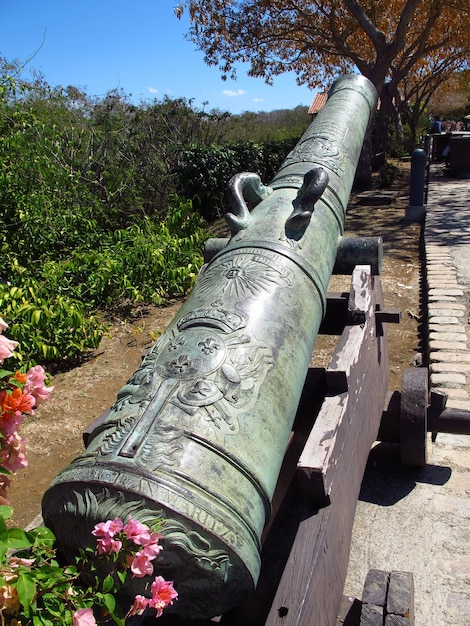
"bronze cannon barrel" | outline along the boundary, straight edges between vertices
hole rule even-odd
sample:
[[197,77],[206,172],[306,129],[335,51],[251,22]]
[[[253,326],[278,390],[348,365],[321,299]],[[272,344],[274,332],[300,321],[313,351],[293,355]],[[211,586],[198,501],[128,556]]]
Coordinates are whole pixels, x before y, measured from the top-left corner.
[[[90,531],[97,522],[130,515],[145,522],[159,515],[165,519],[163,549],[156,564],[163,576],[173,579],[180,598],[171,609],[185,617],[200,618],[216,616],[241,603],[257,583],[260,567],[260,537],[270,514],[271,501],[326,303],[326,292],[344,227],[345,212],[370,115],[376,109],[376,88],[363,76],[347,76],[335,81],[325,106],[286,159],[268,188],[254,174],[243,173],[233,178],[229,186],[232,210],[227,217],[233,233],[229,241],[204,267],[190,296],[127,384],[120,391],[105,419],[91,432],[86,450],[56,477],[43,498],[43,518],[56,534],[60,549],[67,555],[90,543]],[[142,593],[145,578],[131,591]]]

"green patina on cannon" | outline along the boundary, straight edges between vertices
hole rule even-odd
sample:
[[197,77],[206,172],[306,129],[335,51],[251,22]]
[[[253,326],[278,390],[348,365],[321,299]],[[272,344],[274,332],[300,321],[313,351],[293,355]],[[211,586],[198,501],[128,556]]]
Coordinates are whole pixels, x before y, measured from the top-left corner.
[[[119,392],[115,403],[91,433],[85,451],[57,476],[43,498],[44,522],[55,531],[60,549],[67,555],[90,543],[90,530],[98,521],[131,515],[145,522],[160,514],[165,519],[164,548],[157,561],[158,571],[174,581],[180,598],[171,609],[184,617],[203,618],[221,614],[240,604],[256,585],[260,569],[261,536],[271,510],[271,502],[307,372],[312,350],[326,307],[326,291],[341,245],[346,208],[370,115],[376,108],[376,91],[370,82],[362,76],[347,76],[338,80],[330,90],[328,102],[285,161],[269,186],[264,186],[256,175],[242,172],[229,183],[232,212],[227,215],[232,237],[214,248],[190,296],[160,339],[145,356],[139,369]],[[146,579],[141,579],[129,593],[142,592]]]

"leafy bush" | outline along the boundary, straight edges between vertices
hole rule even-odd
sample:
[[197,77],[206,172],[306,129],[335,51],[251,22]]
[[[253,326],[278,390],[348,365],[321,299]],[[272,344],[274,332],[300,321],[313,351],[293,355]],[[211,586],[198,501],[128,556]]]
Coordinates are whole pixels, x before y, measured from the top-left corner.
[[65,254],[24,266],[12,254],[7,256],[2,265],[4,281],[0,286],[0,309],[9,325],[12,338],[21,343],[30,360],[29,364],[74,359],[89,350],[97,347],[104,329],[102,316],[91,312],[104,309],[123,299],[160,305],[170,298],[184,295],[192,287],[202,263],[202,247],[207,236],[202,218],[192,210],[191,204],[174,197],[166,221],[157,222],[147,218],[139,220],[129,228],[102,234],[100,244],[93,250],[85,243]]
[[[30,366],[37,363],[73,359],[89,350],[97,347],[101,338],[103,327],[99,317],[89,314],[82,304],[58,293],[51,293],[45,286],[23,272],[21,267],[13,266],[16,271],[12,278],[17,277],[16,284],[9,283],[0,284],[0,310],[10,326],[10,333],[14,340],[20,342],[29,359],[25,365]],[[15,357],[18,361],[22,359],[21,355],[15,353]]]
[[[202,263],[201,251],[206,237],[201,218],[196,214],[188,217],[191,207],[190,203],[181,203],[178,213],[171,215],[168,222],[157,223],[149,219],[140,220],[130,227],[104,236],[99,249],[93,250],[77,248],[68,258],[46,263],[43,270],[44,277],[50,285],[59,283],[63,293],[92,307],[109,306],[118,299],[129,298],[134,301],[150,302],[158,305],[173,297],[184,295],[193,284]],[[182,228],[176,227],[179,222]]]
[[[262,116],[243,116],[237,121],[228,112],[196,110],[189,99],[166,99],[136,106],[118,89],[101,98],[91,98],[75,87],[51,88],[40,76],[24,81],[19,65],[0,59],[0,304],[14,339],[21,342],[30,364],[73,360],[97,346],[103,331],[104,313],[120,301],[162,304],[168,299],[184,295],[192,286],[202,263],[202,247],[207,236],[202,216],[211,220],[226,212],[225,188],[232,175],[242,171],[255,171],[268,183],[294,142],[293,136],[305,123],[300,107],[292,118],[288,111]],[[229,131],[236,137],[250,137],[258,139],[226,144]],[[284,140],[266,143],[267,138]],[[240,119],[247,133],[241,133]],[[274,132],[273,119],[280,131]]]
[[226,188],[229,181],[235,174],[245,171],[256,172],[266,184],[270,181],[286,156],[296,143],[296,139],[289,139],[281,141],[262,144],[258,144],[252,141],[238,142],[227,146],[213,145],[195,145],[182,153],[182,165],[178,173],[180,195],[191,199],[196,210],[208,221],[212,221],[218,218],[229,209],[226,199]]
[[238,171],[238,164],[234,150],[227,146],[209,145],[211,146],[194,145],[182,153],[182,165],[178,174],[180,193],[191,200],[195,208],[208,222],[219,218],[224,211],[226,186],[231,177]]
[[384,165],[380,168],[378,177],[377,182],[379,188],[386,188],[390,187],[393,183],[398,172],[398,168],[390,162],[386,161]]

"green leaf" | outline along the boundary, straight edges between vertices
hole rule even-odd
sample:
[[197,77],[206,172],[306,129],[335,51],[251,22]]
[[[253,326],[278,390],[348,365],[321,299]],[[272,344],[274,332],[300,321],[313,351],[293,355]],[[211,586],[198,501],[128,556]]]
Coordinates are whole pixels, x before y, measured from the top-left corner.
[[103,601],[107,609],[113,614],[116,606],[116,600],[114,596],[112,594],[106,593],[107,594],[103,594]]
[[102,594],[102,600],[111,617],[118,626],[125,626],[125,620],[119,616],[114,612],[116,607],[116,600],[114,596],[110,594]]
[[127,577],[127,573],[126,571],[118,570],[116,573],[121,583],[124,584],[126,581]]
[[23,529],[19,528],[11,528],[8,532],[8,539],[7,541],[9,549],[15,549],[13,550],[21,549],[30,548],[33,544],[28,537],[27,533]]
[[0,516],[0,560],[3,560],[8,549],[7,540],[8,542],[8,530],[4,518]]
[[44,526],[40,526],[35,528],[28,532],[28,535],[34,537],[36,544],[40,543],[47,546],[52,547],[54,543],[56,538],[53,532],[48,528]]
[[13,514],[13,507],[6,505],[0,505],[0,516],[4,518],[5,519],[11,519],[11,518]]
[[114,580],[112,576],[108,574],[104,580],[103,579],[102,588],[103,592],[106,593],[112,590],[114,586]]
[[42,311],[39,309],[38,309],[34,311],[32,315],[31,320],[35,325],[38,325],[41,317]]
[[18,577],[16,586],[19,600],[21,604],[25,609],[25,613],[29,614],[29,609],[32,604],[36,594],[36,586],[34,580],[29,574],[23,573],[18,576]]

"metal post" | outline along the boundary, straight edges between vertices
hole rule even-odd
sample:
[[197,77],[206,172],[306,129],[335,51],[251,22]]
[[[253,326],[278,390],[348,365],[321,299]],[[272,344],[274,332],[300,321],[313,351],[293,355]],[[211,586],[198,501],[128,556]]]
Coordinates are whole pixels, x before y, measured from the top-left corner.
[[425,218],[426,208],[424,202],[426,171],[426,163],[427,159],[425,150],[418,148],[413,151],[412,156],[410,184],[410,193],[409,204],[406,208],[405,219],[412,221],[421,221]]

